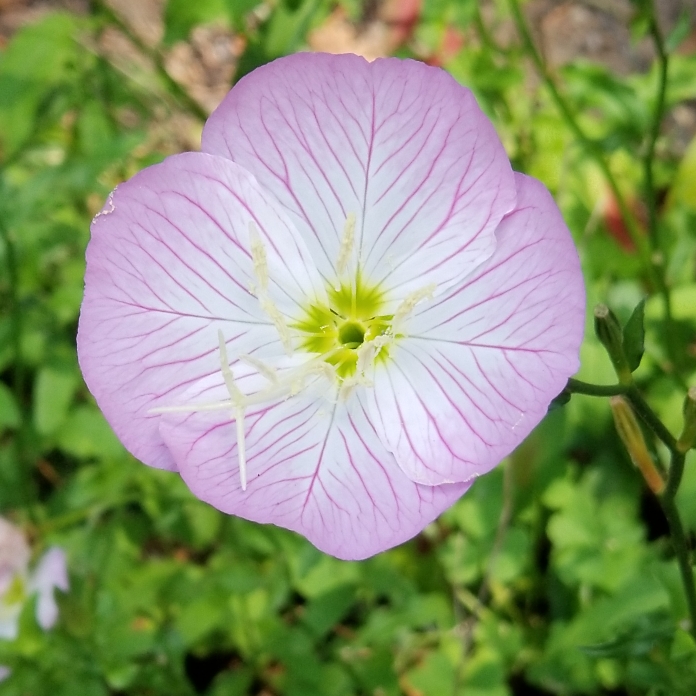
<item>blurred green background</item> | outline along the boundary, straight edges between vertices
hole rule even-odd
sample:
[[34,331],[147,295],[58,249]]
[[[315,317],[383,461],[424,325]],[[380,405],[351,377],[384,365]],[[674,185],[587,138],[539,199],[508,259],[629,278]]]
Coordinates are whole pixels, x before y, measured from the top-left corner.
[[[0,662],[14,671],[0,686],[2,696],[191,696],[408,696],[685,695],[696,694],[696,644],[685,629],[686,608],[664,516],[616,437],[607,400],[577,395],[552,413],[514,454],[414,541],[361,563],[328,558],[291,532],[222,515],[194,498],[176,475],[150,469],[126,455],[82,383],[74,351],[89,223],[114,185],[169,154],[198,147],[202,123],[236,79],[272,58],[305,49],[414,57],[443,67],[472,89],[499,131],[515,168],[540,178],[553,192],[579,245],[590,305],[606,301],[623,321],[646,296],[646,354],[636,375],[644,395],[675,435],[679,432],[684,387],[694,383],[696,344],[696,44],[691,1],[542,0],[523,3],[522,10],[545,68],[536,65],[507,0],[74,0],[54,1],[0,0],[0,513],[25,530],[37,556],[49,545],[60,545],[68,555],[71,590],[59,596],[60,619],[53,631],[40,631],[30,602],[25,608],[17,641],[0,641]],[[580,378],[608,384],[616,378],[588,323]],[[696,532],[696,459],[692,450],[677,502],[691,538]],[[664,312],[635,235],[667,281],[674,323],[666,341]],[[612,173],[632,223],[628,222],[602,168]],[[548,87],[555,84],[568,111],[564,116]],[[668,63],[668,81],[660,108],[661,71]],[[662,58],[655,46],[655,27],[664,41]]]

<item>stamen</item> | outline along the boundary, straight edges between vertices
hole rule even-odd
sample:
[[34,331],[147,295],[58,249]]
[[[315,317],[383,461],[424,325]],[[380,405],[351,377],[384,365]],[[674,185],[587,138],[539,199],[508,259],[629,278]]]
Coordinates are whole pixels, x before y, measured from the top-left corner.
[[220,402],[212,402],[201,404],[174,406],[168,406],[151,408],[146,412],[149,414],[186,413],[203,412],[221,410],[228,410],[235,405],[230,401],[222,401]]
[[340,245],[338,257],[336,264],[337,277],[336,279],[335,290],[340,290],[340,278],[347,269],[350,260],[353,253],[355,241],[355,226],[356,218],[354,213],[349,213],[346,219]]
[[247,483],[246,466],[244,422],[244,407],[245,397],[234,382],[234,377],[229,365],[225,341],[221,330],[218,330],[218,334],[221,370],[230,398],[231,402],[235,404],[235,413],[240,479],[242,490],[245,491]]
[[255,274],[259,281],[260,289],[266,291],[268,287],[269,276],[268,269],[267,256],[265,247],[254,222],[250,220],[249,228],[250,245]]
[[242,354],[237,357],[240,361],[254,368],[270,382],[275,385],[278,383],[278,377],[275,369],[259,359],[247,354]]
[[272,321],[280,337],[281,342],[288,356],[292,356],[293,352],[292,337],[289,329],[282,315],[271,299],[266,295],[262,293],[259,297],[259,301],[262,309]]
[[435,282],[430,284],[411,293],[401,302],[394,315],[392,322],[393,333],[397,333],[397,328],[403,321],[414,309],[418,303],[425,299],[432,299],[436,286]]
[[316,356],[301,364],[289,369],[280,377],[274,369],[257,358],[247,355],[239,355],[239,360],[252,366],[271,383],[268,387],[246,396],[237,386],[229,362],[226,345],[222,331],[218,331],[220,367],[229,398],[220,402],[188,405],[158,407],[148,410],[149,414],[186,413],[225,410],[231,412],[236,424],[237,447],[241,488],[244,492],[247,487],[247,479],[245,433],[245,412],[250,407],[275,401],[295,395],[306,388],[308,378],[316,375],[328,379],[332,385],[337,381],[337,367],[326,360],[337,351],[344,349],[340,346]]
[[292,338],[289,329],[282,315],[268,294],[269,276],[267,257],[266,249],[254,222],[250,220],[249,227],[250,246],[255,275],[260,283],[256,293],[262,309],[272,321],[279,334],[282,344],[288,356],[293,354]]

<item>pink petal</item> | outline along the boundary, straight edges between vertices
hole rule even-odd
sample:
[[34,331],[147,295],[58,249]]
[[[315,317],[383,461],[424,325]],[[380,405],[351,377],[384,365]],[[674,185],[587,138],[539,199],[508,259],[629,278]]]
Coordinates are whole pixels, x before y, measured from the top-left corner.
[[464,481],[490,470],[519,444],[545,415],[548,405],[579,366],[578,353],[583,334],[585,297],[578,257],[570,235],[550,194],[537,180],[517,174],[518,208],[504,219],[497,231],[498,245],[493,256],[465,282],[421,310],[406,329],[408,336],[390,350],[388,362],[376,370],[369,408],[379,436],[409,478],[423,484]]
[[[336,401],[335,390],[327,396],[325,382],[314,389],[275,403],[250,410],[245,419],[248,484],[246,491],[242,491],[239,478],[235,429],[230,414],[223,411],[186,414],[168,414],[162,419],[161,431],[176,460],[179,472],[195,495],[224,512],[262,523],[270,523],[299,532],[323,551],[344,559],[362,559],[410,539],[467,490],[467,484],[433,487],[418,486],[409,480],[381,444],[366,414],[361,398],[356,393],[347,401]],[[226,392],[219,382],[214,388],[210,378],[207,385],[199,385],[191,400],[197,400],[204,391],[207,400],[226,399]]]
[[281,58],[252,72],[237,84],[206,123],[202,140],[203,151],[230,158],[250,171],[283,204],[308,245],[323,277],[333,280],[343,227],[348,213],[357,214],[356,237],[360,252],[360,266],[369,281],[379,282],[395,301],[433,282],[441,290],[467,275],[473,268],[491,255],[495,245],[494,231],[503,216],[515,206],[515,185],[507,156],[493,128],[476,103],[471,92],[442,70],[413,61],[383,58],[370,63],[355,55],[302,54]]
[[296,317],[298,300],[307,296],[322,296],[322,285],[301,240],[282,212],[278,213],[250,174],[228,160],[198,153],[175,155],[159,165],[148,168],[118,187],[92,225],[92,236],[87,252],[86,286],[78,333],[78,354],[86,383],[119,438],[134,455],[149,465],[172,470],[174,463],[158,432],[159,416],[148,412],[154,407],[176,405],[178,395],[203,376],[219,372],[218,329],[222,330],[231,354],[254,353],[261,356],[282,353],[278,334],[250,289],[258,283],[250,253],[249,221],[254,221],[266,248],[271,281],[269,292],[282,313]]

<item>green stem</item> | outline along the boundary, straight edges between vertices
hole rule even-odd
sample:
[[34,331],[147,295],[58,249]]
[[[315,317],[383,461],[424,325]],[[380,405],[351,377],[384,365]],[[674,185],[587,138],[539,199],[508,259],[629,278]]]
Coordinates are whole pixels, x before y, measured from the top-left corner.
[[659,78],[657,94],[649,133],[643,158],[644,174],[644,193],[648,214],[648,230],[653,249],[658,249],[657,208],[656,193],[654,183],[653,166],[656,145],[664,115],[669,63],[669,58],[665,48],[663,39],[658,26],[653,2],[651,4],[650,30],[656,50],[659,68]]
[[678,449],[677,441],[650,407],[637,389],[636,385],[632,383],[625,394],[635,410],[645,423],[670,451],[671,457],[666,487],[659,499],[670,528],[670,535],[680,571],[691,622],[691,633],[696,639],[696,588],[687,539],[675,500],[683,475],[686,455]]
[[35,524],[33,528],[34,533],[40,537],[72,526],[85,520],[91,518],[95,521],[100,517],[105,514],[126,506],[132,503],[141,503],[141,498],[130,496],[103,505],[73,510],[56,517],[51,518]]
[[11,334],[10,338],[13,356],[12,370],[13,378],[12,388],[20,415],[20,421],[14,444],[17,462],[16,495],[17,501],[28,498],[30,489],[29,476],[32,466],[32,458],[29,452],[29,445],[32,440],[25,396],[26,386],[26,376],[21,347],[23,326],[19,295],[19,275],[16,246],[12,234],[3,220],[3,211],[0,209],[0,236],[5,247],[8,287],[8,299]]
[[[680,386],[685,389],[686,385],[678,373],[678,369],[681,364],[681,354],[678,348],[669,292],[664,275],[664,266],[659,255],[654,254],[649,241],[642,232],[636,219],[630,210],[605,157],[598,143],[587,136],[579,124],[572,110],[559,90],[554,81],[534,43],[519,5],[519,0],[509,0],[511,11],[525,50],[530,57],[564,120],[567,126],[600,168],[613,194],[632,241],[654,286],[662,297],[665,314],[665,342],[671,363],[677,371],[673,375]],[[665,104],[658,99],[659,110],[661,115]],[[659,129],[659,123],[651,130]],[[666,86],[661,84],[660,93]],[[654,149],[649,158],[653,159]],[[650,173],[652,177],[652,162]]]
[[500,46],[492,37],[485,24],[481,11],[480,5],[478,2],[474,4],[474,24],[484,47],[491,51],[502,55],[506,55],[510,53],[510,51]]
[[598,143],[587,136],[579,124],[571,108],[561,94],[534,43],[519,5],[518,0],[509,0],[514,21],[522,39],[523,47],[532,60],[538,72],[569,129],[592,157],[602,171],[615,198],[621,214],[625,221],[630,236],[643,261],[651,274],[656,273],[650,258],[650,251],[634,217],[629,210],[624,197]]
[[0,210],[0,237],[4,243],[7,271],[9,312],[11,324],[11,339],[14,356],[13,379],[13,388],[17,402],[20,409],[24,401],[24,386],[25,382],[21,351],[22,320],[18,296],[18,269],[15,244],[10,232],[5,224]]
[[[667,86],[668,82],[669,58],[657,21],[654,0],[650,5],[650,31],[656,51],[659,71],[657,92],[647,140],[643,157],[643,173],[644,195],[648,216],[648,240],[650,244],[655,265],[659,267],[657,288],[661,296],[665,315],[665,337],[670,359],[678,376],[682,363],[682,353],[678,350],[669,289],[666,282],[664,267],[660,250],[657,208],[657,199],[654,181],[654,163],[656,146],[665,112]],[[679,377],[680,386],[687,387]]]
[[646,425],[663,443],[670,451],[671,459],[668,474],[658,460],[661,473],[667,477],[667,481],[664,492],[658,497],[670,528],[670,536],[679,567],[691,622],[691,633],[696,639],[696,587],[687,539],[675,500],[683,475],[685,463],[685,454],[679,448],[677,441],[648,404],[633,381],[627,385],[596,385],[569,378],[566,388],[569,392],[595,396],[605,396],[624,395]]
[[691,622],[691,633],[696,639],[696,588],[691,560],[686,537],[675,500],[676,495],[683,475],[685,460],[685,455],[675,450],[672,454],[668,481],[664,492],[660,498],[662,508],[669,524],[672,542],[680,571],[685,592],[687,604]]
[[570,378],[565,389],[570,392],[592,396],[604,397],[625,394],[628,389],[626,385],[619,384],[611,385],[597,385]]
[[198,118],[205,121],[209,115],[188,93],[180,84],[170,76],[166,69],[160,52],[144,43],[130,28],[111,8],[104,0],[96,0],[95,4],[108,20],[125,33],[130,41],[153,62],[157,73],[175,99]]
[[676,451],[676,440],[645,400],[634,383],[630,383],[625,394],[636,412],[650,429],[665,445],[672,452]]

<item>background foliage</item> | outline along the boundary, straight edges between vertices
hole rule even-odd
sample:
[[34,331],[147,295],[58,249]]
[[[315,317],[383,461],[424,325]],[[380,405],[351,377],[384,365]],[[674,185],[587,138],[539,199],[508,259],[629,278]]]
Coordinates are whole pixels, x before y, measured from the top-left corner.
[[[689,634],[683,592],[662,512],[617,440],[606,400],[578,395],[554,411],[518,450],[416,540],[362,563],[345,563],[323,555],[294,534],[225,516],[193,498],[176,475],[145,468],[124,452],[82,383],[74,350],[90,219],[117,182],[173,152],[196,148],[203,120],[235,79],[270,59],[308,47],[414,56],[444,67],[474,91],[501,134],[516,169],[538,176],[554,193],[579,246],[591,305],[606,301],[624,322],[642,297],[646,302],[646,353],[635,377],[647,399],[673,433],[679,433],[684,386],[694,383],[696,364],[696,45],[686,3],[663,3],[658,25],[666,53],[655,52],[653,8],[649,2],[531,2],[523,8],[545,64],[537,64],[515,25],[515,2],[452,0],[368,2],[357,0],[170,0],[151,4],[152,22],[132,9],[149,4],[98,1],[33,7],[15,24],[0,21],[0,344],[0,512],[26,530],[37,553],[55,543],[68,553],[71,590],[59,597],[61,617],[55,629],[43,634],[26,606],[17,641],[0,641],[0,661],[14,672],[0,687],[3,696],[146,695],[486,696],[603,694],[692,696],[696,691],[696,644]],[[563,34],[554,44],[544,43],[575,11],[613,24],[606,56],[593,54],[590,38],[603,39],[597,24],[578,29],[589,45],[564,58]],[[580,377],[599,384],[615,381],[610,363],[587,324]],[[677,501],[689,535],[696,533],[696,462],[692,451]],[[672,320],[665,329],[665,305],[650,264],[665,278]],[[19,12],[27,2],[0,2],[0,12]],[[668,82],[660,107],[661,70],[669,58]],[[569,110],[564,116],[551,84]],[[607,181],[612,173],[620,198]]]

